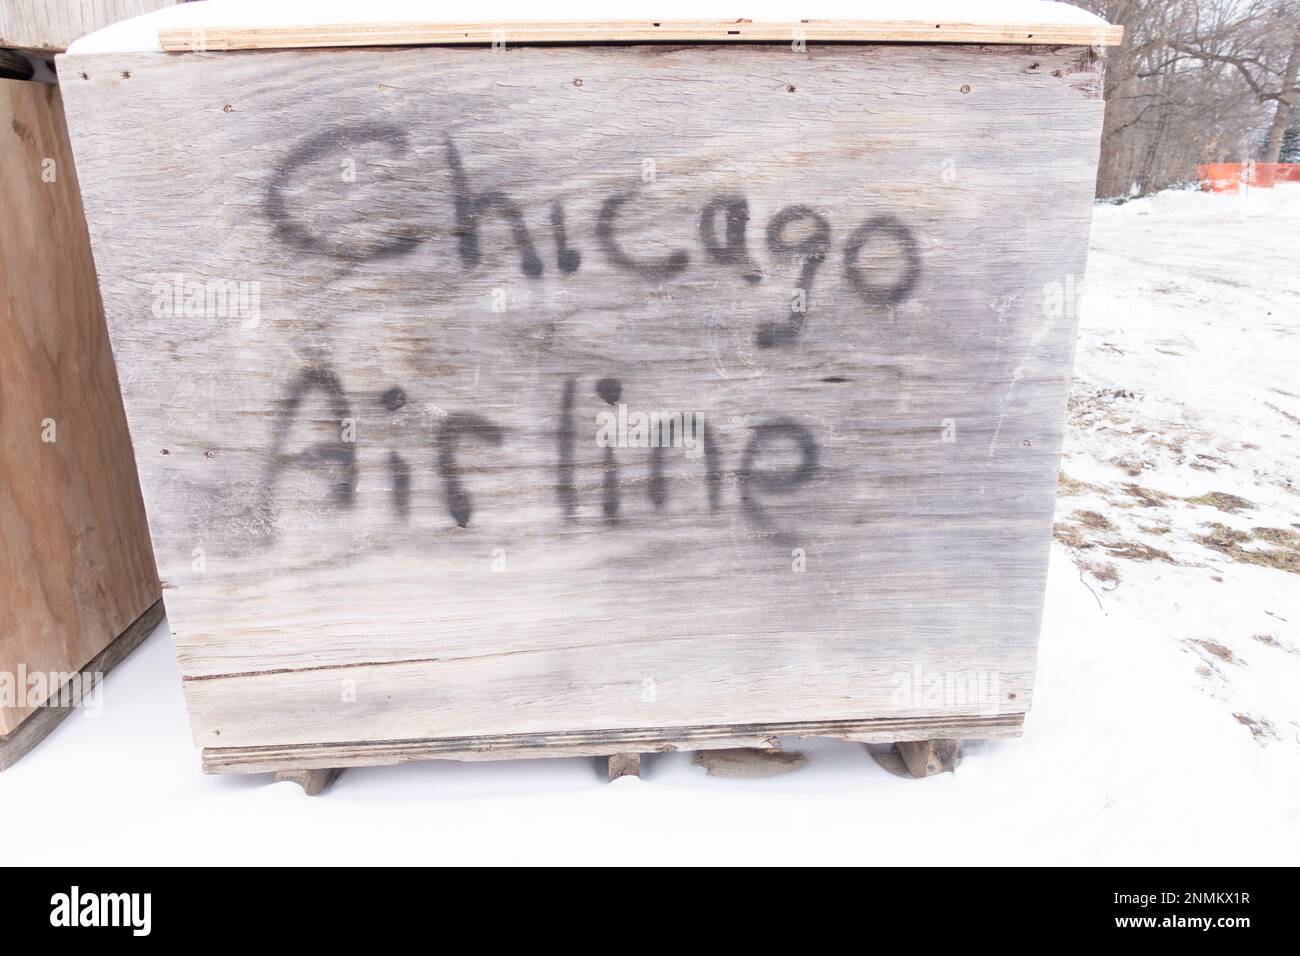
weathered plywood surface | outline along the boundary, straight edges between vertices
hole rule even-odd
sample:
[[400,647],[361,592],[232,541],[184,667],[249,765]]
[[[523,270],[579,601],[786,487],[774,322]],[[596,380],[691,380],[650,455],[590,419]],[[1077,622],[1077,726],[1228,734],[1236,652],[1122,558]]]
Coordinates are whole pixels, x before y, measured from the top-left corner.
[[58,89],[45,84],[0,80],[0,355],[0,736],[9,733],[38,704],[42,686],[60,687],[47,676],[76,673],[158,600],[159,589],[111,353]]
[[[92,233],[195,734],[209,749],[1022,712],[1029,706],[1074,327],[1073,310],[1045,308],[1046,291],[1083,271],[1101,115],[1100,64],[1089,48],[689,47],[368,50],[66,57],[61,60]],[[708,425],[696,451],[599,446],[598,416],[624,403],[630,412],[693,412]],[[926,696],[935,675],[965,680],[967,695]],[[243,311],[204,292],[245,281]],[[796,287],[806,290],[806,312],[790,311]]]

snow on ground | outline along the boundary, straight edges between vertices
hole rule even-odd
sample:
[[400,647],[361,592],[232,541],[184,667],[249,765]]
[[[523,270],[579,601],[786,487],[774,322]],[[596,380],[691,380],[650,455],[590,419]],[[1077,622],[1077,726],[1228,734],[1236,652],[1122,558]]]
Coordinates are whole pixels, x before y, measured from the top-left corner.
[[566,760],[471,764],[433,763],[349,771],[327,796],[309,800],[295,785],[262,778],[204,777],[191,744],[166,626],[109,678],[103,716],[76,715],[0,780],[0,806],[25,824],[6,833],[5,863],[529,863],[1296,863],[1300,856],[1300,494],[1295,485],[1300,458],[1300,185],[1238,196],[1170,193],[1096,211],[1033,711],[1022,739],[970,745],[956,774],[915,781],[888,774],[857,745],[788,740],[809,757],[801,770],[765,781],[710,778],[683,753],[648,758],[643,777],[605,784],[595,761]]
[[1197,686],[1265,746],[1300,755],[1300,416],[1300,185],[1234,196],[1171,191],[1122,206],[1097,208],[1054,534],[1109,617],[1138,637],[1175,643],[1194,665]]

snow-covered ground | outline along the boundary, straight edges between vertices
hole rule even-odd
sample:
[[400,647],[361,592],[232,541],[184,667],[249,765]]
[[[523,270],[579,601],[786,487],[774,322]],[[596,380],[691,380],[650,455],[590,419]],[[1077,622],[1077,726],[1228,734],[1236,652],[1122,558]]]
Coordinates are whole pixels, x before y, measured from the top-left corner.
[[350,771],[324,799],[307,799],[295,785],[261,778],[205,777],[198,771],[165,625],[108,680],[103,717],[75,716],[0,780],[0,805],[23,824],[5,833],[6,864],[348,862],[1297,863],[1300,850],[1300,487],[1300,185],[1238,196],[1170,193],[1096,211],[1033,712],[1023,739],[970,745],[957,773],[921,781],[893,776],[850,743],[788,741],[809,758],[796,772],[762,781],[709,777],[683,753],[648,758],[641,778],[605,784],[594,760],[471,764],[434,763]]

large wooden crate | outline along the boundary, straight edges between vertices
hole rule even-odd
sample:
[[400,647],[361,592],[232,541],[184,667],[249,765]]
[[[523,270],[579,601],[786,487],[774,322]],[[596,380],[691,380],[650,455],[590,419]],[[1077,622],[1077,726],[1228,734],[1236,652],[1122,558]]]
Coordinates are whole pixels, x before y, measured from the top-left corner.
[[41,739],[75,705],[100,701],[99,679],[157,625],[162,613],[158,582],[98,289],[58,87],[32,82],[0,79],[0,359],[0,770],[5,768]]
[[[332,767],[434,757],[579,754],[718,746],[801,733],[877,742],[1017,735],[1029,709],[1075,323],[1069,292],[1083,275],[1102,111],[1102,28],[1042,36],[1019,24],[955,34],[967,44],[867,42],[951,35],[860,24],[743,27],[767,43],[528,45],[534,39],[636,39],[672,23],[547,34],[518,25],[267,31],[180,30],[163,41],[196,52],[102,52],[62,57],[78,164],[195,737],[210,771]],[[211,52],[228,46],[468,42],[468,46]],[[673,420],[666,448],[636,425]],[[737,40],[715,24],[698,37]]]

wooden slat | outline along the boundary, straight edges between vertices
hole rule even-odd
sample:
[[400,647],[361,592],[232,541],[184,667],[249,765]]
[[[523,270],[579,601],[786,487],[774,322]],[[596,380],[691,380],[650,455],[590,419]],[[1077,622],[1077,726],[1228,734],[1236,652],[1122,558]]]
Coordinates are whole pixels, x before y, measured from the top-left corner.
[[298,26],[213,26],[160,29],[158,39],[165,52],[368,46],[468,45],[597,42],[790,42],[801,38],[809,42],[944,43],[1113,46],[1122,43],[1122,26],[1043,23],[992,24],[882,20],[809,20],[794,22],[699,20],[524,21],[440,23],[315,24]]

